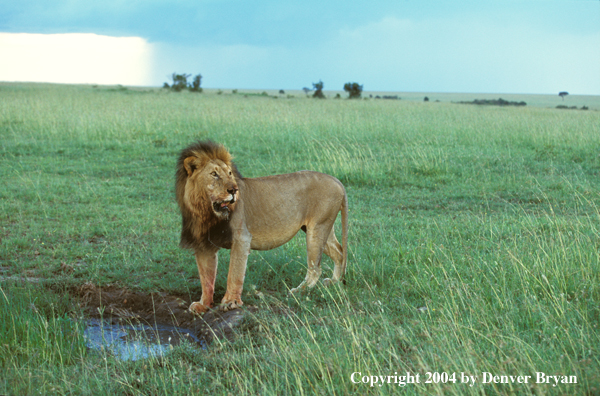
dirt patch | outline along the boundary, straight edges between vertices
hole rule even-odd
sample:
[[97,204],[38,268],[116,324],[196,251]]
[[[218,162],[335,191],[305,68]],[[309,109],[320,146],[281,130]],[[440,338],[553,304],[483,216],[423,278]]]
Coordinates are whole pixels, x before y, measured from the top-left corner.
[[111,286],[103,287],[98,287],[92,284],[85,284],[78,289],[77,293],[82,303],[84,310],[90,317],[108,319],[115,322],[124,321],[137,321],[151,325],[156,324],[174,326],[189,330],[200,340],[208,344],[216,338],[225,338],[230,339],[234,336],[235,332],[251,321],[251,314],[257,310],[253,307],[246,307],[223,313],[217,310],[211,310],[201,317],[196,316],[187,311],[190,303],[179,296],[169,295],[165,293],[141,293]]

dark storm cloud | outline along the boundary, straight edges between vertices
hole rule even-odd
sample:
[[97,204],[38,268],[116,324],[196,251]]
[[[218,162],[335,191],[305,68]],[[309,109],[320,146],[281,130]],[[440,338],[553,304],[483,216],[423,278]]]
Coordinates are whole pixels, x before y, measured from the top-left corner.
[[205,43],[217,44],[282,45],[306,44],[310,45],[335,30],[385,16],[393,6],[384,4],[376,7],[365,7],[363,3],[330,4],[322,1],[307,1],[297,2],[271,1],[251,2],[238,0],[220,1],[119,1],[115,0],[98,2],[82,1],[25,1],[1,0],[0,31],[19,33],[92,33],[116,36],[140,36],[152,42]]
[[301,87],[322,79],[328,89],[339,89],[346,80],[360,81],[373,90],[387,90],[497,92],[551,92],[568,86],[573,91],[597,93],[600,82],[597,71],[600,36],[600,1],[539,0],[521,1],[427,0],[335,1],[313,0],[290,1],[286,0],[196,0],[172,1],[108,0],[104,1],[76,0],[0,0],[0,33],[89,33],[117,37],[140,37],[150,44],[154,52],[152,84],[161,85],[173,71],[202,72],[206,86],[240,88],[274,88]]

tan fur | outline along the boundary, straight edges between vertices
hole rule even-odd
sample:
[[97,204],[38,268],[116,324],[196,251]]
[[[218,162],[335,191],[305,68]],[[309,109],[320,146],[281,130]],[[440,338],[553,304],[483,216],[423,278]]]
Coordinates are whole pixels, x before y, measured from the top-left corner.
[[[293,292],[315,286],[321,274],[321,257],[323,252],[333,259],[335,265],[332,279],[325,279],[326,284],[343,280],[347,263],[348,209],[346,192],[340,181],[331,176],[317,172],[303,171],[290,174],[253,178],[242,178],[232,161],[232,157],[224,147],[211,142],[198,142],[183,150],[180,155],[177,168],[176,194],[182,217],[181,246],[194,249],[202,287],[201,301],[190,304],[190,311],[198,315],[206,312],[212,305],[217,266],[217,253],[220,248],[231,248],[227,290],[219,308],[226,310],[237,308],[243,304],[241,298],[249,250],[269,250],[287,243],[301,229],[306,230],[308,271],[305,279]],[[342,246],[336,239],[333,227],[337,214],[342,211]]]

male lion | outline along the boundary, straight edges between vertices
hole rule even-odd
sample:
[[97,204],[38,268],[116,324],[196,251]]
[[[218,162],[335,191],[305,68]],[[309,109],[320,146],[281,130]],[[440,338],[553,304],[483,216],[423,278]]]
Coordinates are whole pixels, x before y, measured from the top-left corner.
[[[176,195],[182,216],[181,247],[194,249],[203,293],[199,302],[193,302],[189,308],[192,313],[203,314],[212,306],[217,266],[217,253],[220,248],[232,249],[226,292],[220,307],[224,311],[237,308],[243,304],[241,298],[249,250],[269,250],[287,243],[301,228],[306,232],[308,267],[306,278],[293,292],[315,286],[321,274],[320,260],[324,251],[335,263],[332,279],[325,279],[327,283],[340,281],[344,277],[347,260],[348,218],[347,195],[341,181],[329,175],[308,171],[256,178],[243,178],[233,163],[230,153],[221,145],[208,141],[193,143],[179,154],[176,176]],[[335,237],[333,226],[339,210],[342,214],[343,248]]]

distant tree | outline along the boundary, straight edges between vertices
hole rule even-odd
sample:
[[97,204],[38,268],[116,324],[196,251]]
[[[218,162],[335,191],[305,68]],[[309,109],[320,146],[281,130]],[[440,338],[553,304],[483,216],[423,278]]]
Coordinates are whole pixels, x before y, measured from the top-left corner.
[[280,95],[284,95],[285,93],[286,92],[282,89],[280,89],[279,92]]
[[559,92],[558,96],[559,95],[562,99],[564,102],[564,97],[568,95],[569,95],[569,93],[565,91],[562,91],[563,92]]
[[353,82],[355,83],[346,83],[344,86],[344,91],[348,92],[349,94],[349,98],[351,99],[358,98],[356,99],[361,98],[361,94],[363,89],[363,86],[358,84],[359,83]]
[[315,91],[315,92],[313,95],[314,99],[315,98],[325,99],[325,96],[322,91],[324,86],[324,84],[321,80],[317,83],[313,83],[313,87]]
[[195,76],[191,83],[188,83],[188,78],[192,75],[183,73],[183,74],[174,73],[170,76],[173,82],[169,87],[169,84],[165,82],[163,85],[163,88],[170,89],[176,92],[179,92],[183,90],[188,89],[193,92],[202,92],[201,83],[202,76],[203,75],[199,74]]
[[428,102],[429,100],[429,99],[426,95],[424,98],[424,102]]
[[189,87],[190,91],[195,92],[202,92],[202,88],[200,87],[202,78],[201,74],[199,74],[194,77],[194,78],[191,85]]
[[187,79],[192,75],[190,74],[181,74],[173,73],[171,77],[173,81],[172,86],[171,84],[171,89],[177,92],[179,92],[187,88],[188,86]]
[[311,89],[307,87],[303,87],[302,89],[307,96],[309,94],[307,93],[311,91]]

